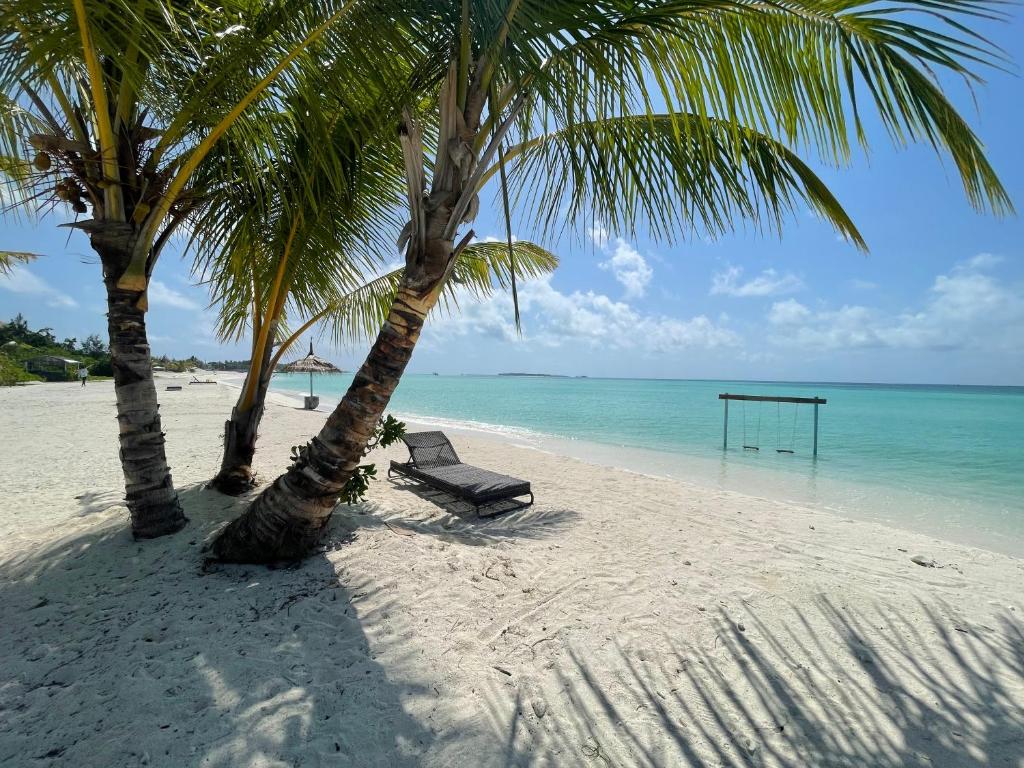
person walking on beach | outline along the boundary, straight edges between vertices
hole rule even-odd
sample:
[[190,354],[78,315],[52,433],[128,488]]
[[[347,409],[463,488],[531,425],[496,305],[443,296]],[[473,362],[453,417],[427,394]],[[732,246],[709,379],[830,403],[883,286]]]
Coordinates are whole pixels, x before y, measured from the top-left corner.
[[88,375],[88,368],[84,366],[80,366],[78,373],[78,376],[81,382],[81,386],[85,388]]

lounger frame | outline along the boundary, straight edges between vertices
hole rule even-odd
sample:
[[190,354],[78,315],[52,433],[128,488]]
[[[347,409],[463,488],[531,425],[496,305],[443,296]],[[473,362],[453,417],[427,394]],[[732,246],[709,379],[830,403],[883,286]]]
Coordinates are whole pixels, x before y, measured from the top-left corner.
[[[507,491],[500,488],[485,494],[475,493],[459,484],[434,475],[430,470],[449,467],[462,467],[461,474],[472,478],[474,471],[482,476],[492,476],[501,474],[466,464],[460,460],[450,442],[442,432],[407,433],[403,439],[410,451],[410,458],[405,462],[391,461],[387,477],[398,475],[418,482],[448,494],[472,505],[477,516],[486,517],[529,507],[534,503],[534,496],[529,482],[503,476],[519,482]],[[481,511],[492,505],[508,501],[514,502],[512,506],[506,507],[489,514]],[[528,495],[529,501],[521,499]]]

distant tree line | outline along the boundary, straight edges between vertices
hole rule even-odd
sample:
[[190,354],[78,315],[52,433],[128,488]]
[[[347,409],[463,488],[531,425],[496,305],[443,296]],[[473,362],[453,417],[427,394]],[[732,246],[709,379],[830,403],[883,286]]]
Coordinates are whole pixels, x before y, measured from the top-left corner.
[[8,385],[22,382],[39,380],[38,376],[28,373],[25,369],[25,362],[35,357],[48,356],[74,359],[88,368],[91,376],[112,376],[109,349],[98,334],[90,334],[81,342],[74,336],[59,341],[52,328],[46,327],[34,330],[30,328],[24,317],[20,313],[6,323],[0,322],[0,385]]
[[175,359],[165,355],[157,357],[152,357],[152,363],[155,368],[163,368],[164,370],[176,372],[186,372],[193,369],[205,368],[206,364],[194,355],[184,359]]
[[[77,337],[70,337],[59,340],[50,327],[31,329],[23,315],[19,314],[6,323],[0,322],[0,385],[8,385],[31,381],[37,381],[41,378],[25,370],[25,361],[42,356],[49,356],[73,359],[88,368],[91,377],[113,376],[108,346],[98,334],[89,334],[80,343]],[[194,355],[184,359],[171,358],[165,355],[152,358],[154,367],[160,367],[168,371],[185,372],[191,369],[206,368],[217,370],[247,370],[248,361],[229,361],[221,363],[206,363]]]
[[208,362],[203,366],[209,370],[235,371],[242,372],[248,371],[250,364],[250,360],[229,360],[225,361],[214,361]]

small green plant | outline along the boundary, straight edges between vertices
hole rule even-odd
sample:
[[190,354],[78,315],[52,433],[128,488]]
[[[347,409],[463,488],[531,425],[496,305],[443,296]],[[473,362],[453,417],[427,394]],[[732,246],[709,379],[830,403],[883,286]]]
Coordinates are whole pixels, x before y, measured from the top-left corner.
[[[363,501],[368,490],[370,481],[376,477],[376,469],[373,463],[359,465],[356,470],[343,487],[340,494],[341,500],[350,505]],[[364,457],[377,447],[387,447],[398,441],[405,433],[405,424],[389,414],[378,423],[363,453]],[[291,456],[293,463],[297,463],[304,458],[309,444],[301,446],[291,446]]]
[[376,477],[376,469],[374,464],[365,464],[359,466],[356,471],[348,480],[342,490],[341,495],[341,499],[347,504],[351,505],[363,501],[368,490],[370,480]]

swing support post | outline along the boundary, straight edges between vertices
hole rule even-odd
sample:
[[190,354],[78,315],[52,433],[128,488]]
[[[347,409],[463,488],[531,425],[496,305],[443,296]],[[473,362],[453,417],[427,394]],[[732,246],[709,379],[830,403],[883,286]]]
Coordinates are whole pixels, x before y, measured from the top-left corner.
[[[819,406],[827,403],[827,399],[815,397],[811,398],[780,396],[752,395],[721,393],[717,397],[724,402],[724,409],[725,415],[723,433],[723,450],[727,450],[728,416],[729,401],[733,400],[744,401],[802,404],[812,404],[814,408],[813,455],[816,459],[818,452],[818,440]],[[795,414],[794,416],[794,433],[795,429]],[[785,453],[792,453],[791,449]]]
[[728,429],[728,423],[729,401],[726,397],[724,400],[724,417],[723,440],[723,451],[727,451]]
[[819,403],[815,402],[813,406],[814,411],[813,426],[813,457],[817,459],[818,451],[818,434],[819,412]]

